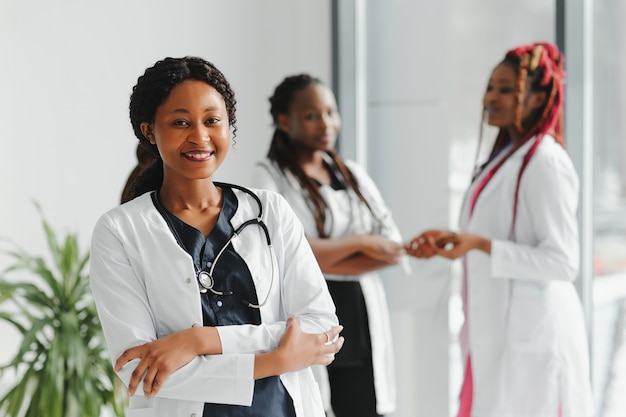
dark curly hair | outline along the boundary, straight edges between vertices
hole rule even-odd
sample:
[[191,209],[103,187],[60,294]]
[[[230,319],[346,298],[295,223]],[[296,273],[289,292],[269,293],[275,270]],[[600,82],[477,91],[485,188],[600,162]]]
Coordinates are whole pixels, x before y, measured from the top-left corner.
[[146,149],[156,157],[135,179],[134,183],[130,187],[129,198],[134,198],[148,191],[156,190],[161,186],[163,179],[163,164],[158,152],[156,145],[151,144],[141,131],[141,124],[145,122],[153,123],[157,109],[168,97],[174,87],[184,81],[189,79],[203,81],[217,90],[224,99],[234,140],[236,133],[236,102],[234,92],[222,72],[210,62],[198,57],[188,56],[181,58],[168,58],[158,61],[138,78],[137,83],[133,88],[129,103],[130,119],[134,132],[142,147]]

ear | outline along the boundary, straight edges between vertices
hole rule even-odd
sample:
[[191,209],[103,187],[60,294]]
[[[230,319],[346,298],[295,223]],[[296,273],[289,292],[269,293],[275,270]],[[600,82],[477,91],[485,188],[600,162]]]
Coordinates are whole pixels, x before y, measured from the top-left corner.
[[148,139],[150,143],[154,145],[156,143],[152,129],[152,124],[147,122],[142,122],[140,126],[142,133],[146,139]]
[[282,114],[278,114],[277,121],[278,128],[283,131],[287,133],[290,129],[289,130],[290,125],[289,121],[289,117],[287,114],[281,113]]

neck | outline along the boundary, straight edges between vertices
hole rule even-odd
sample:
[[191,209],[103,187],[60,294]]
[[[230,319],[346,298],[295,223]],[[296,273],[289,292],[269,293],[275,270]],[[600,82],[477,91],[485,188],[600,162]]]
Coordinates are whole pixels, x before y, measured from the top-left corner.
[[511,127],[507,129],[514,149],[518,148],[528,141],[530,139],[536,135],[536,131],[528,131],[520,133],[515,127]]
[[298,162],[300,166],[304,168],[307,167],[321,167],[323,164],[323,157],[325,153],[324,151],[316,151],[312,152],[298,152],[297,157]]
[[164,207],[174,213],[183,210],[204,210],[211,207],[221,207],[222,195],[221,190],[216,187],[210,179],[191,180],[187,179],[179,182],[171,180],[166,177],[159,191],[159,198]]

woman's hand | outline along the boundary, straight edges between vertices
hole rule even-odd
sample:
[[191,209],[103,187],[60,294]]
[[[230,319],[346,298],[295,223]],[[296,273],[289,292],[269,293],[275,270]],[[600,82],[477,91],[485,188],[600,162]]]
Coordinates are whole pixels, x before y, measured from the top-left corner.
[[362,245],[361,252],[368,257],[391,264],[396,264],[400,262],[401,256],[406,253],[403,245],[399,243],[390,240],[380,235],[364,235],[362,238]]
[[[187,364],[200,354],[214,354],[221,353],[221,345],[216,328],[199,326],[177,332],[146,344],[128,349],[116,361],[114,368],[117,373],[126,363],[136,359],[141,360],[133,372],[129,383],[128,392],[130,396],[134,395],[138,385],[143,379],[143,390],[146,398],[150,398],[158,393],[164,382],[170,374]],[[212,341],[212,347],[207,347],[207,341]],[[208,332],[212,333],[210,337],[206,337]]]
[[479,249],[490,255],[491,251],[491,242],[477,235],[465,233],[460,234],[456,234],[440,238],[436,240],[435,254],[451,259],[456,259],[464,255],[469,251],[473,249]]
[[443,239],[452,237],[456,235],[454,232],[438,229],[430,229],[413,238],[405,247],[406,253],[417,258],[422,258],[427,259],[437,254],[438,244],[437,242]]
[[265,354],[256,355],[254,377],[258,379],[289,372],[297,371],[313,365],[329,365],[334,360],[334,356],[343,346],[344,338],[339,335],[344,326],[336,326],[323,333],[315,334],[301,332],[299,320],[293,316],[289,316],[285,333],[282,337],[276,350]]
[[490,254],[491,252],[491,242],[488,240],[477,235],[465,233],[459,234],[444,230],[432,229],[424,232],[418,236],[412,239],[410,243],[405,246],[407,253],[418,258],[430,258],[435,255],[437,255],[451,259],[456,259],[464,255],[469,251],[473,249],[478,249]]

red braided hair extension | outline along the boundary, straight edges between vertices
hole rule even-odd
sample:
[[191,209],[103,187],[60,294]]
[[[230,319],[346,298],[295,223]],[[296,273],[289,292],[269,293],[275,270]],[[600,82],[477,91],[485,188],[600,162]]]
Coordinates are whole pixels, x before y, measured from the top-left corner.
[[518,132],[523,133],[522,118],[522,112],[526,90],[526,83],[528,74],[529,60],[528,54],[525,54],[520,57],[520,63],[518,71],[517,96],[516,94],[517,102],[515,113],[516,116],[515,123]]
[[520,63],[518,71],[518,107],[516,111],[516,126],[521,130],[521,109],[525,92],[527,78],[538,70],[542,70],[542,77],[538,81],[539,85],[546,88],[551,85],[544,110],[539,120],[530,128],[528,133],[540,137],[546,134],[552,134],[558,143],[565,147],[563,132],[564,81],[565,73],[563,66],[563,58],[561,53],[555,45],[545,42],[520,46],[507,52],[506,57],[518,57]]

